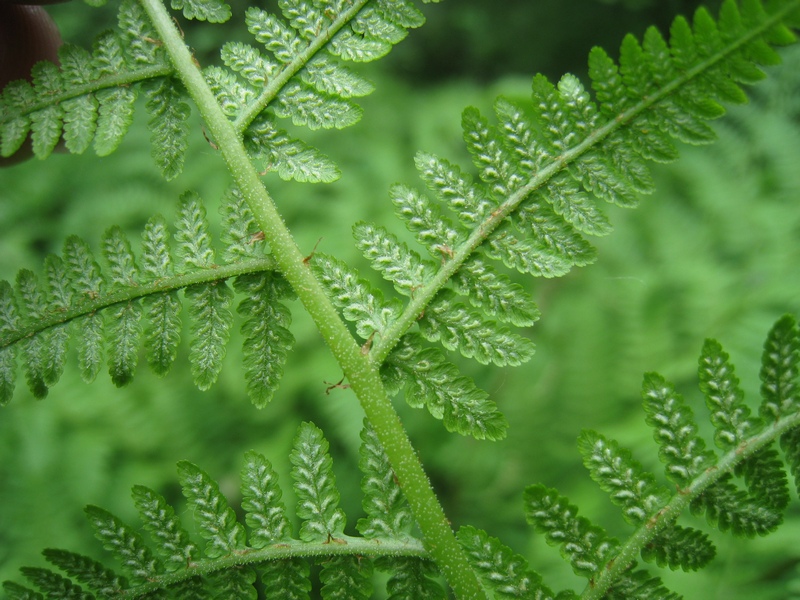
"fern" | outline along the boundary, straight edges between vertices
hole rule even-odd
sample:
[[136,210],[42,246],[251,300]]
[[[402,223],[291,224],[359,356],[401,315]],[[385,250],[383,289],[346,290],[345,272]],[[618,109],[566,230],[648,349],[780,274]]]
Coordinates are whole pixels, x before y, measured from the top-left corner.
[[[426,560],[422,544],[412,533],[413,518],[375,433],[365,421],[359,463],[366,516],[356,523],[362,537],[347,536],[327,440],[313,424],[303,423],[298,430],[290,457],[300,527],[297,539],[292,537],[275,471],[268,460],[256,452],[247,453],[241,476],[245,528],[211,476],[186,460],[178,464],[179,479],[205,545],[194,543],[162,496],[143,485],[132,488],[136,507],[157,551],[154,555],[136,530],[101,508],[89,506],[86,513],[98,539],[123,567],[125,578],[87,557],[61,550],[45,550],[46,559],[67,575],[36,567],[21,570],[31,584],[56,599],[82,592],[81,584],[103,596],[143,597],[159,590],[182,594],[221,593],[228,597],[251,597],[258,572],[267,589],[294,597],[307,597],[310,581],[308,559],[321,562],[322,597],[370,598],[372,565],[391,574],[386,586],[392,598],[442,598],[443,590],[428,576],[436,572]],[[622,510],[623,519],[638,530],[623,544],[586,518],[556,490],[539,485],[527,487],[524,497],[527,521],[553,545],[557,545],[575,573],[590,581],[581,598],[677,598],[657,578],[634,568],[636,555],[659,566],[692,571],[707,566],[717,552],[706,533],[676,523],[686,509],[705,515],[711,525],[739,536],[767,535],[779,525],[788,502],[788,482],[774,446],[779,438],[793,470],[797,463],[796,433],[800,428],[800,406],[793,392],[799,360],[800,330],[792,316],[779,319],[767,337],[762,364],[762,411],[776,400],[786,408],[783,415],[769,424],[757,423],[734,444],[719,443],[725,454],[720,457],[706,449],[690,407],[669,382],[655,372],[645,375],[643,389],[644,409],[665,467],[664,477],[677,485],[674,491],[661,484],[621,444],[594,431],[583,431],[578,446],[591,476]],[[573,598],[574,592],[553,593],[538,573],[500,541],[473,527],[463,527],[457,535],[486,588],[497,597]],[[718,441],[734,413],[749,412],[739,392],[735,408],[719,410],[719,391],[736,384],[734,369],[718,342],[707,339],[699,363],[700,385],[713,423],[726,422],[714,435]],[[5,591],[17,598],[36,592],[7,581]],[[726,363],[711,373],[708,364]],[[733,475],[741,477],[743,488],[734,484]]]
[[[132,379],[142,346],[147,350],[147,360],[156,374],[166,375],[177,356],[182,327],[180,290],[184,292],[193,339],[189,356],[196,385],[204,390],[214,384],[221,369],[233,320],[230,304],[234,294],[226,280],[231,279],[241,298],[237,310],[243,318],[245,364],[251,399],[259,407],[268,403],[277,387],[293,337],[289,331],[290,315],[281,301],[292,297],[292,291],[274,270],[274,263],[266,253],[250,212],[237,189],[226,193],[222,211],[228,228],[224,237],[223,264],[217,263],[202,200],[191,192],[182,197],[176,224],[174,249],[170,247],[170,233],[162,216],[151,218],[142,234],[142,254],[137,260],[122,229],[110,228],[101,245],[106,268],[99,267],[86,244],[76,237],[67,238],[62,257],[52,255],[45,260],[46,283],[40,284],[32,271],[20,271],[15,292],[7,281],[0,284],[3,321],[2,404],[10,401],[15,384],[17,352],[25,362],[27,382],[34,396],[45,397],[63,373],[68,341],[75,338],[82,377],[89,382],[95,378],[106,354],[112,382],[121,387]],[[148,317],[143,328],[142,316]]]
[[[331,255],[301,252],[260,179],[269,170],[296,181],[331,182],[340,175],[334,162],[279,127],[278,118],[312,129],[343,129],[361,118],[355,99],[371,92],[373,86],[343,63],[378,60],[425,19],[408,0],[280,1],[283,18],[257,8],[247,9],[244,23],[263,49],[238,41],[223,45],[221,66],[200,67],[160,0],[123,1],[118,32],[101,35],[92,54],[70,46],[61,51],[61,68],[40,62],[29,83],[12,83],[1,96],[0,151],[12,155],[30,133],[35,155],[44,159],[63,136],[68,150],[81,153],[93,142],[99,155],[114,151],[130,124],[137,89],[147,96],[154,159],[167,180],[180,174],[188,141],[189,100],[195,104],[234,181],[225,199],[223,248],[214,248],[203,203],[191,190],[181,197],[172,250],[165,220],[156,216],[146,225],[138,257],[121,228],[111,228],[102,239],[103,268],[79,238],[68,238],[61,256],[47,257],[42,278],[22,269],[14,286],[0,281],[0,403],[11,400],[20,356],[32,394],[43,398],[63,373],[69,340],[75,331],[80,374],[92,381],[105,361],[116,386],[132,379],[142,346],[155,373],[166,374],[179,352],[183,289],[190,325],[190,362],[196,386],[206,390],[216,382],[229,343],[234,293],[239,293],[247,390],[256,406],[265,406],[278,384],[293,340],[286,300],[298,297],[331,350],[368,418],[361,458],[366,517],[357,522],[363,539],[347,535],[327,442],[315,425],[301,425],[290,455],[300,529],[292,539],[273,468],[261,455],[250,453],[241,479],[245,528],[211,476],[187,461],[179,462],[179,480],[205,544],[193,542],[164,498],[149,488],[134,487],[134,500],[154,549],[132,528],[102,508],[86,509],[97,538],[124,568],[124,579],[86,556],[51,550],[45,556],[67,576],[37,567],[22,571],[31,584],[52,598],[125,595],[253,597],[261,585],[275,595],[307,598],[310,586],[308,559],[321,556],[319,575],[322,597],[370,597],[373,567],[390,571],[387,590],[391,597],[443,597],[444,591],[430,578],[437,569],[458,597],[576,597],[572,591],[553,592],[523,558],[488,533],[466,526],[456,538],[388,398],[403,388],[409,405],[425,408],[449,430],[480,439],[501,440],[509,424],[492,399],[460,371],[447,352],[496,366],[519,366],[533,357],[534,345],[518,328],[530,327],[540,316],[533,299],[508,271],[550,279],[594,262],[597,252],[587,239],[612,230],[600,201],[628,209],[655,187],[647,161],[668,162],[678,157],[677,143],[706,144],[716,137],[707,122],[724,114],[723,102],[745,102],[741,86],[764,77],[758,66],[779,62],[773,46],[793,43],[800,16],[798,0],[724,2],[716,22],[705,9],[673,21],[668,41],[654,28],[623,40],[618,64],[597,47],[588,58],[593,98],[576,76],[566,75],[555,85],[539,74],[532,81],[532,103],[497,98],[492,121],[473,107],[462,112],[463,138],[477,176],[444,158],[421,151],[414,161],[427,192],[399,183],[389,191],[397,215],[419,246],[414,248],[386,227],[361,221],[352,229],[358,249],[400,297],[388,296],[350,265]],[[736,536],[766,535],[779,526],[789,501],[788,480],[774,443],[779,438],[793,474],[797,472],[798,407],[795,391],[798,332],[788,316],[771,331],[763,361],[763,404],[753,416],[725,351],[713,340],[704,347],[698,372],[721,457],[707,447],[692,412],[674,386],[655,373],[644,376],[645,411],[675,493],[662,485],[618,442],[587,430],[578,443],[589,472],[637,530],[627,541],[616,540],[552,488],[531,485],[525,492],[526,518],[588,583],[582,598],[677,598],[658,578],[634,567],[637,557],[673,568],[699,570],[716,554],[708,535],[676,523],[686,508]],[[222,0],[172,0],[186,18],[223,23],[232,13]],[[37,597],[35,591],[7,582],[11,597]],[[423,536],[411,535],[413,519]]]
[[[359,121],[362,111],[351,99],[372,93],[373,85],[340,61],[369,62],[383,57],[413,29],[425,23],[422,13],[407,0],[344,3],[331,0],[314,5],[295,1],[281,2],[282,18],[252,6],[245,14],[249,31],[268,53],[248,43],[230,42],[221,47],[221,59],[227,68],[208,66],[203,72],[223,111],[232,119],[254,158],[262,162],[264,170],[275,169],[283,179],[331,182],[341,174],[331,159],[278,127],[275,117],[291,119],[294,124],[317,128],[346,127]],[[146,94],[150,122],[153,156],[164,177],[171,180],[181,173],[188,144],[188,119],[190,112],[187,95],[144,9],[132,0],[127,0],[120,5],[117,31],[104,33],[96,39],[92,52],[67,44],[59,52],[60,67],[43,61],[34,70],[32,85],[22,81],[12,83],[0,98],[0,156],[12,156],[31,132],[35,156],[45,159],[63,136],[68,151],[82,154],[93,141],[97,155],[107,155],[117,149],[132,122],[135,100],[140,89]],[[232,11],[225,1],[175,0],[172,7],[182,11],[185,18],[220,23],[229,20]]]
[[[62,573],[42,568],[27,568],[22,571],[30,584],[53,597],[144,597],[175,595],[179,597],[204,597],[213,593],[228,598],[255,597],[257,576],[270,594],[293,598],[307,598],[311,584],[309,564],[323,564],[324,597],[370,597],[372,564],[393,574],[386,586],[394,589],[395,598],[443,597],[443,590],[427,576],[432,573],[419,540],[410,533],[412,518],[375,434],[365,428],[361,447],[364,499],[369,518],[358,522],[363,537],[344,535],[344,514],[339,506],[327,442],[319,429],[307,422],[299,427],[291,455],[294,468],[291,475],[298,502],[297,513],[301,519],[299,537],[293,537],[277,477],[270,462],[258,452],[247,452],[241,474],[244,523],[240,522],[216,482],[204,471],[186,460],[178,463],[178,477],[204,543],[196,543],[182,526],[174,510],[158,492],[143,486],[133,487],[133,497],[144,531],[149,535],[154,551],[146,544],[141,532],[100,507],[88,506],[85,512],[98,540],[114,557],[126,575],[118,575],[93,559],[63,550],[47,549],[43,556]],[[31,589],[8,581],[3,586],[11,598],[37,593]]]

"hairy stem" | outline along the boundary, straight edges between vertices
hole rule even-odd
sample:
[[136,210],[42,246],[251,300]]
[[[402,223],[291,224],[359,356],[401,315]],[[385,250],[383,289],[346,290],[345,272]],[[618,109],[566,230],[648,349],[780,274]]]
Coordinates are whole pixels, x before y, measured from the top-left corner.
[[386,393],[378,371],[349,332],[309,267],[253,166],[233,125],[224,115],[167,11],[160,0],[140,0],[159,34],[180,78],[197,106],[222,155],[234,181],[248,203],[271,248],[278,268],[290,283],[337,360],[360,402],[386,453],[423,534],[426,548],[459,598],[486,598],[485,594],[477,576],[470,566],[465,553],[457,541],[419,460]]

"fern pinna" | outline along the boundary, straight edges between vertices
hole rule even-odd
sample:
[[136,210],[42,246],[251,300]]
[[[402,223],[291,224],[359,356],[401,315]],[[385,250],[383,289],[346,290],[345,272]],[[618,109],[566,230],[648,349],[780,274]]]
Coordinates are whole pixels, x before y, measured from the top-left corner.
[[[595,200],[630,208],[654,187],[646,160],[671,161],[678,156],[675,140],[699,144],[714,140],[707,121],[725,113],[721,103],[746,101],[741,86],[764,76],[757,66],[777,63],[779,57],[771,46],[792,43],[800,20],[800,0],[723,2],[718,22],[704,9],[673,21],[668,42],[654,27],[641,40],[625,37],[618,65],[601,48],[592,50],[588,67],[595,100],[577,77],[566,75],[555,86],[542,76],[533,78],[531,105],[500,98],[495,104],[496,125],[472,107],[463,112],[464,138],[478,177],[441,157],[420,152],[416,166],[435,201],[411,186],[397,185],[389,193],[399,216],[429,256],[425,257],[386,228],[361,221],[354,226],[355,242],[373,266],[406,299],[386,298],[358,272],[333,256],[300,253],[260,178],[273,170],[287,180],[329,182],[339,175],[331,160],[277,127],[277,117],[313,128],[340,128],[356,122],[361,112],[351,99],[368,93],[372,86],[340,62],[378,59],[423,19],[407,0],[279,2],[284,18],[251,7],[244,20],[268,53],[244,43],[225,44],[222,67],[200,69],[160,1],[123,2],[119,33],[103,34],[92,55],[69,47],[62,52],[62,71],[47,63],[36,68],[32,85],[16,83],[3,93],[2,153],[10,156],[31,133],[35,154],[46,157],[63,135],[68,149],[80,153],[93,141],[101,155],[115,149],[127,128],[137,85],[147,92],[155,157],[167,179],[179,174],[186,142],[187,97],[195,103],[234,181],[231,197],[238,212],[224,223],[230,233],[223,265],[216,264],[199,203],[190,191],[181,203],[175,256],[167,248],[164,220],[153,219],[145,231],[139,263],[118,228],[102,240],[108,269],[100,271],[82,241],[68,239],[63,256],[47,259],[43,286],[30,271],[21,271],[16,286],[0,285],[0,378],[3,402],[11,396],[20,346],[30,389],[40,397],[60,377],[71,321],[86,332],[77,342],[82,373],[89,379],[97,373],[105,345],[112,380],[121,385],[131,379],[142,338],[155,371],[167,371],[177,349],[178,290],[184,288],[195,335],[190,356],[196,383],[205,389],[217,378],[231,322],[229,278],[244,297],[248,389],[258,405],[265,405],[276,385],[291,338],[284,299],[295,293],[313,319],[363,406],[421,529],[425,555],[436,563],[450,586],[464,598],[484,595],[554,597],[522,560],[497,540],[473,528],[462,529],[458,546],[386,395],[404,387],[409,404],[426,408],[450,430],[482,439],[502,439],[509,425],[490,398],[454,366],[434,343],[485,364],[515,366],[530,359],[534,345],[513,328],[530,326],[539,316],[532,297],[502,269],[551,278],[594,261],[595,253],[585,236],[607,234],[612,227]],[[658,580],[631,568],[636,554],[672,566],[697,569],[714,555],[705,536],[673,522],[689,503],[721,529],[747,535],[767,533],[777,525],[788,494],[775,452],[761,449],[782,434],[795,472],[797,409],[793,393],[797,332],[793,322],[781,321],[770,339],[776,350],[765,359],[765,404],[759,419],[749,416],[724,354],[713,342],[704,349],[701,379],[724,456],[719,460],[696,438],[694,421],[671,386],[655,375],[645,379],[646,411],[679,494],[672,498],[618,444],[592,432],[581,437],[581,449],[592,474],[640,529],[623,545],[583,518],[558,493],[540,486],[526,490],[527,518],[561,549],[577,573],[590,579],[584,597],[673,597]],[[208,560],[234,556],[228,563],[209,563],[210,582],[195,582],[191,561],[177,593],[196,594],[194,585],[234,597],[254,595],[243,532],[203,474],[183,463],[182,474],[189,499],[198,507],[200,528],[209,533]],[[114,518],[92,508],[104,541],[155,593],[161,568]],[[89,578],[97,593],[122,581],[83,558],[50,552],[78,580]],[[334,509],[322,523],[311,518],[319,506],[303,501],[300,539],[326,530],[329,547],[342,538],[343,516]],[[169,564],[176,567],[194,552],[185,536],[143,514],[159,545],[179,548]],[[231,12],[221,0],[173,0],[186,17],[222,22]],[[67,597],[75,585],[48,571],[33,569],[25,573],[51,597]],[[416,583],[397,598],[441,593],[423,577],[428,568],[411,561]],[[354,573],[352,582],[324,585],[322,595],[369,594]],[[8,583],[10,593],[26,598],[35,592]],[[305,483],[301,497],[326,479],[323,475]],[[733,485],[732,475],[743,475],[746,492]],[[355,322],[356,340],[339,317]],[[354,543],[341,553],[361,556]],[[141,332],[141,313],[148,312],[148,326]],[[308,584],[297,581],[300,598]]]

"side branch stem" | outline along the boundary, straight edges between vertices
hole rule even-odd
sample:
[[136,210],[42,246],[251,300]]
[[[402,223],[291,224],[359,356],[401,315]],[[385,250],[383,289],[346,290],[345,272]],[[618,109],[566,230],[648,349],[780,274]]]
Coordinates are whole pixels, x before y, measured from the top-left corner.
[[233,125],[222,112],[169,15],[160,0],[140,0],[165,45],[178,74],[195,103],[219,148],[235,183],[246,200],[270,246],[278,268],[290,283],[337,360],[359,400],[387,455],[423,534],[426,548],[457,596],[463,600],[485,598],[485,593],[477,576],[470,566],[466,554],[458,542],[405,431],[387,395],[378,371],[349,332],[331,303],[325,291],[310,269],[253,166]]

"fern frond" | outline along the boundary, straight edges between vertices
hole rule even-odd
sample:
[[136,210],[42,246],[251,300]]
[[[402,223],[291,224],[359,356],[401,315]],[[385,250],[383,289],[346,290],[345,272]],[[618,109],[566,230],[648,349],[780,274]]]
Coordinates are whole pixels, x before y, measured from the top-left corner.
[[409,0],[359,0],[349,3],[327,1],[314,3],[303,0],[287,0],[279,3],[282,17],[252,6],[245,14],[247,28],[262,48],[241,42],[226,42],[220,54],[226,68],[208,67],[203,73],[225,114],[232,119],[251,156],[263,162],[264,170],[276,170],[283,179],[317,182],[328,182],[337,179],[340,173],[331,160],[299,140],[293,138],[277,125],[277,119],[289,119],[295,125],[316,129],[345,128],[359,121],[363,110],[353,101],[372,92],[374,86],[343,62],[369,62],[385,56],[393,46],[406,37],[408,29],[421,26],[425,19]]
[[[791,468],[797,474],[797,432],[800,428],[800,410],[786,411],[769,424],[752,417],[729,357],[718,342],[706,339],[698,365],[698,376],[718,446],[726,452],[721,458],[707,448],[691,408],[670,383],[656,373],[645,374],[642,391],[647,424],[653,428],[666,478],[677,486],[673,493],[633,459],[631,451],[593,431],[584,431],[579,438],[580,451],[593,479],[610,495],[628,523],[638,528],[623,544],[609,538],[605,531],[576,514],[578,510],[556,491],[542,485],[530,486],[525,492],[526,518],[552,545],[558,545],[575,572],[590,580],[582,598],[678,598],[645,571],[631,571],[638,553],[645,561],[690,572],[706,566],[716,555],[715,545],[703,531],[676,524],[685,509],[704,517],[713,528],[742,537],[764,536],[780,526],[789,498],[786,470],[773,445],[779,438]],[[796,384],[796,350],[800,335],[794,318],[787,316],[778,321],[768,335],[762,360],[763,402],[774,401],[777,389],[794,391]],[[781,385],[775,383],[779,370]]]
[[[197,466],[184,460],[178,464],[178,476],[197,530],[206,544],[197,544],[183,528],[174,508],[158,493],[144,486],[133,487],[133,497],[144,527],[156,550],[154,554],[137,530],[102,508],[91,506],[85,510],[98,539],[120,564],[128,577],[123,577],[94,559],[63,550],[45,550],[44,555],[60,572],[38,567],[23,567],[22,573],[34,587],[54,599],[124,596],[129,598],[176,597],[256,598],[257,588],[263,586],[268,597],[308,598],[312,583],[310,564],[319,564],[323,598],[370,598],[373,594],[373,567],[388,572],[387,590],[393,599],[444,598],[444,591],[429,577],[437,574],[420,541],[411,535],[411,517],[375,433],[362,432],[361,466],[364,470],[364,504],[369,516],[362,523],[365,538],[343,534],[345,515],[339,506],[327,441],[312,423],[301,423],[291,453],[293,486],[297,494],[297,515],[301,519],[299,537],[294,539],[281,499],[282,491],[271,463],[264,456],[252,451],[246,454],[241,476],[243,524],[213,478]],[[4,582],[4,589],[11,598],[37,598],[39,593],[13,582]]]
[[249,396],[261,408],[271,399],[279,383],[287,355],[294,339],[288,328],[292,317],[283,301],[293,296],[289,285],[274,270],[274,264],[260,240],[252,215],[236,189],[225,194],[222,211],[228,229],[220,249],[223,261],[219,263],[202,201],[195,193],[184,194],[179,207],[174,248],[170,248],[170,232],[163,217],[153,217],[144,228],[140,256],[136,256],[124,231],[112,227],[102,238],[103,267],[99,266],[87,244],[74,235],[66,240],[62,256],[49,256],[45,261],[43,282],[27,269],[19,272],[15,290],[6,282],[0,284],[0,400],[5,405],[14,393],[17,357],[23,356],[27,382],[34,395],[43,398],[63,373],[69,341],[76,343],[80,373],[87,382],[94,379],[106,358],[112,381],[117,385],[127,385],[137,369],[140,349],[145,348],[148,363],[159,376],[167,373],[179,352],[182,325],[182,301],[178,293],[183,290],[191,332],[189,358],[196,384],[203,390],[214,384],[221,369],[233,321],[231,304],[235,296],[241,298],[236,308],[243,320],[245,368]]
[[181,171],[185,146],[188,105],[182,100],[185,95],[172,77],[173,69],[140,5],[132,0],[125,0],[119,7],[118,30],[101,33],[95,41],[91,52],[68,43],[59,50],[60,68],[49,62],[38,62],[31,74],[32,82],[18,81],[10,83],[0,95],[0,156],[10,156],[16,152],[30,133],[35,155],[42,159],[48,157],[62,137],[69,152],[82,153],[93,143],[96,153],[101,156],[108,155],[117,148],[132,122],[134,102],[143,84],[151,84],[147,88],[153,133],[153,155],[166,178],[174,178]]
[[[696,144],[709,142],[715,137],[707,122],[724,114],[722,102],[744,98],[740,84],[756,79],[759,64],[773,64],[778,56],[770,46],[794,42],[794,2],[739,4],[726,0],[717,23],[702,7],[694,16],[693,26],[680,16],[673,23],[668,41],[654,27],[647,30],[641,42],[631,35],[622,42],[618,63],[599,47],[591,51],[588,69],[595,98],[576,76],[566,75],[555,85],[539,74],[533,79],[531,103],[525,106],[501,97],[496,100],[494,122],[474,108],[467,108],[461,117],[464,140],[477,176],[441,157],[420,151],[415,158],[416,169],[433,198],[410,186],[398,183],[389,192],[399,218],[434,261],[426,260],[384,228],[360,222],[354,230],[357,245],[376,270],[410,300],[372,343],[369,356],[382,365],[414,325],[424,337],[481,362],[516,365],[529,359],[534,347],[525,339],[497,324],[494,319],[528,327],[539,313],[530,298],[499,271],[505,267],[535,276],[556,277],[595,261],[596,251],[585,236],[603,236],[612,229],[600,203],[632,207],[655,186],[646,161],[668,161],[677,158],[676,140]],[[670,466],[687,472],[677,479],[690,480],[704,465],[702,451],[687,437],[684,447],[665,447],[664,452],[684,453],[687,464]],[[757,425],[732,414],[720,415],[719,419],[733,419],[744,430]],[[453,299],[454,290],[482,311],[473,311]],[[735,399],[722,411],[738,411]],[[345,313],[354,305],[338,304]],[[674,398],[664,398],[667,411]],[[664,433],[687,436],[675,430]]]

